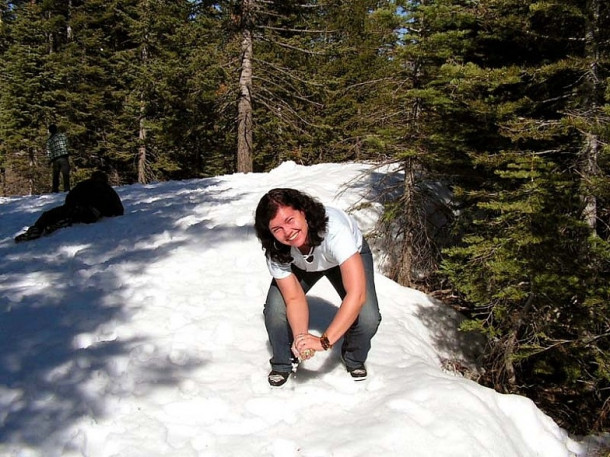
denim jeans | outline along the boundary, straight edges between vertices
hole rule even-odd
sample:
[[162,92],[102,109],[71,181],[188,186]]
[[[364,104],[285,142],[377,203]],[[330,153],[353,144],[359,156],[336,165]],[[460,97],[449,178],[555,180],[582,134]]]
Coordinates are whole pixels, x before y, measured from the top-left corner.
[[70,166],[68,156],[62,156],[53,160],[52,165],[52,192],[55,193],[59,192],[60,176],[60,172],[63,179],[63,188],[64,192],[70,191]]
[[[360,253],[364,266],[366,281],[366,297],[365,302],[356,320],[344,335],[341,350],[342,356],[347,368],[354,368],[364,363],[371,348],[371,340],[375,334],[381,320],[375,287],[373,261],[371,252],[367,243],[363,239],[363,245]],[[264,309],[265,323],[273,354],[270,362],[273,370],[284,372],[291,372],[293,354],[291,350],[293,336],[287,317],[285,301],[274,279],[269,289]],[[347,295],[342,282],[340,267],[338,266],[325,271],[315,272],[307,272],[294,267],[292,269],[306,294],[320,278],[326,276],[342,299]]]

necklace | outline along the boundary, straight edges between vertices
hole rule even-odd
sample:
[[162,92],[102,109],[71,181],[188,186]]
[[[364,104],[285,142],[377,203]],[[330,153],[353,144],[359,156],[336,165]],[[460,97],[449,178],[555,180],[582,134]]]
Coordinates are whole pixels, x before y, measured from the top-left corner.
[[308,253],[309,254],[302,254],[304,260],[308,263],[312,263],[314,259],[313,253],[314,249],[314,247],[311,247]]

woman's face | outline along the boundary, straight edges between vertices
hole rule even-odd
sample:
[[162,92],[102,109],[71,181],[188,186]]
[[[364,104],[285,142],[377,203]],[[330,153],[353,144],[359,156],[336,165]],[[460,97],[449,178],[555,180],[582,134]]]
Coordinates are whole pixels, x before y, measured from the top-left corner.
[[308,225],[305,217],[305,213],[288,206],[280,206],[275,216],[269,221],[269,229],[277,241],[285,245],[293,246],[298,248],[306,244],[308,237]]

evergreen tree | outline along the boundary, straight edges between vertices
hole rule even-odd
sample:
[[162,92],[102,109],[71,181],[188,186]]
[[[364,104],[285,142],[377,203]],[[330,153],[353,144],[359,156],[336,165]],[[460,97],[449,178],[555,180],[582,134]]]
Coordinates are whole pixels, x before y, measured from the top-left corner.
[[108,169],[120,171],[121,178],[128,182],[145,182],[170,176],[182,168],[181,156],[176,154],[175,139],[166,137],[161,126],[178,111],[182,109],[182,97],[178,94],[186,77],[181,71],[181,63],[187,49],[182,42],[183,30],[190,22],[191,2],[137,1],[101,3],[85,2],[75,12],[75,35],[81,55],[81,65],[76,67],[82,81],[81,91],[74,91],[75,97],[87,93],[87,107],[81,111],[88,117],[84,123],[88,149],[93,162]]
[[[452,77],[447,94],[484,127],[484,136],[464,138],[479,176],[473,181],[464,180],[457,189],[464,205],[460,220],[464,245],[450,249],[443,267],[457,289],[473,307],[470,327],[486,333],[490,346],[487,356],[489,380],[497,389],[528,394],[570,430],[582,432],[601,425],[606,415],[603,392],[608,388],[609,362],[606,356],[609,336],[608,239],[600,238],[596,223],[603,212],[603,189],[608,187],[608,175],[599,161],[604,132],[601,121],[603,101],[599,96],[607,79],[607,37],[602,34],[591,39],[590,30],[607,30],[608,11],[593,14],[588,8],[596,2],[514,2],[509,0],[480,5],[474,52],[463,56],[464,62],[445,65],[444,72]],[[477,132],[476,126],[460,116],[465,128]],[[600,21],[596,27],[587,23],[594,15]],[[589,40],[594,41],[598,51],[591,53]],[[571,412],[564,406],[578,399]],[[493,74],[513,77],[492,78]]]
[[234,149],[230,132],[234,126],[234,117],[228,117],[225,108],[228,90],[224,66],[225,62],[222,52],[223,31],[220,12],[212,2],[189,2],[188,21],[183,20],[172,35],[172,51],[163,59],[166,84],[163,91],[161,110],[164,114],[155,133],[163,138],[164,149],[159,151],[159,156],[167,154],[174,164],[179,164],[171,171],[165,170],[163,177],[182,178],[191,178],[195,176],[211,176],[228,173],[234,171]]
[[166,122],[166,118],[173,115],[181,104],[178,95],[178,85],[183,78],[188,78],[188,74],[180,69],[187,52],[184,47],[184,28],[190,25],[192,11],[190,1],[170,2],[155,0],[145,0],[136,2],[124,11],[128,28],[128,35],[133,46],[131,52],[135,52],[134,67],[134,78],[129,85],[131,90],[125,101],[128,116],[137,122],[137,152],[136,157],[138,182],[145,182],[158,178],[159,174],[167,176],[181,169],[181,165],[175,153],[175,147],[171,143],[171,139],[164,136],[162,127]]
[[311,144],[318,129],[326,127],[316,122],[323,105],[325,82],[319,71],[320,63],[337,57],[332,51],[333,41],[327,37],[335,33],[328,25],[331,10],[335,2],[316,2],[305,4],[298,2],[262,2],[257,0],[220,2],[226,30],[232,31],[225,45],[225,53],[229,74],[240,75],[232,82],[228,77],[227,85],[237,97],[237,122],[235,131],[239,162],[236,167],[238,171],[269,167],[288,157],[298,158],[303,148]]
[[179,107],[166,120],[164,130],[173,139],[170,139],[185,160],[181,177],[191,177],[192,170],[197,170],[199,176],[211,176],[233,172],[235,168],[235,152],[234,141],[235,121],[234,110],[228,107],[234,107],[233,92],[231,88],[232,75],[228,74],[226,55],[223,51],[223,43],[227,43],[226,32],[223,28],[223,15],[214,2],[192,2],[193,8],[190,22],[181,35],[180,43],[186,51],[186,55],[180,56],[181,62],[174,67],[176,73],[173,80],[174,92]]
[[[76,181],[87,175],[92,168],[101,167],[110,172],[116,183],[210,174],[230,171],[222,159],[211,165],[200,157],[219,153],[208,146],[217,144],[214,127],[218,120],[210,106],[215,103],[210,94],[220,86],[218,82],[207,84],[206,93],[191,84],[203,70],[193,66],[199,56],[208,55],[211,63],[214,54],[198,35],[205,31],[204,19],[211,16],[210,8],[195,2],[134,1],[108,2],[73,0],[69,2],[27,2],[12,7],[3,28],[7,38],[4,51],[6,58],[5,72],[11,82],[2,93],[5,136],[11,135],[9,127],[28,111],[35,110],[40,121],[25,120],[23,134],[5,143],[6,157],[20,158],[4,165],[11,176],[25,176],[25,169],[35,170],[43,177],[47,163],[40,163],[48,123],[55,122],[67,132],[70,139],[74,177]],[[23,153],[22,135],[26,136],[39,147]],[[29,71],[17,53],[22,52],[31,62]],[[31,192],[45,191],[46,186],[31,187]],[[20,94],[21,102],[12,100],[12,94]],[[17,185],[10,193],[22,193]],[[37,53],[32,52],[33,42],[37,47]],[[31,125],[38,125],[37,131],[32,131]],[[27,85],[27,92],[19,84]],[[212,31],[219,33],[219,26]],[[38,27],[39,33],[31,33]]]
[[475,5],[446,2],[405,2],[399,16],[402,20],[398,45],[391,49],[390,62],[375,85],[375,94],[368,106],[369,118],[376,120],[368,129],[367,144],[378,147],[387,159],[393,163],[401,184],[389,197],[380,229],[383,234],[394,241],[387,250],[389,268],[386,273],[403,285],[416,286],[429,290],[440,285],[435,274],[442,257],[441,249],[452,241],[448,231],[453,211],[447,189],[456,183],[482,179],[473,174],[470,153],[476,142],[490,139],[489,126],[493,118],[483,103],[476,111],[451,95],[455,89],[454,71],[468,71],[473,83],[473,90],[480,90],[474,81],[484,80],[494,84],[501,84],[501,80],[514,78],[514,71],[501,74],[464,66],[475,46],[474,38],[478,20]]
[[50,188],[50,180],[45,179],[47,165],[44,155],[44,145],[46,137],[46,122],[48,117],[44,105],[44,94],[48,83],[45,73],[44,66],[49,53],[49,48],[40,8],[37,4],[30,2],[14,2],[3,8],[2,37],[2,88],[0,92],[0,158],[3,171],[3,191],[9,194],[17,193],[24,194],[37,193]]
[[[398,39],[397,32],[401,23],[394,1],[360,1],[329,3],[327,12],[329,33],[326,37],[330,54],[326,60],[319,62],[319,79],[326,82],[323,110],[319,110],[317,123],[323,126],[308,149],[309,156],[318,161],[329,161],[379,159],[387,158],[402,147],[401,136],[404,125],[397,111],[392,92],[400,86],[401,81],[396,76],[400,69],[399,64],[395,59],[395,50]],[[398,128],[390,133],[391,128]]]

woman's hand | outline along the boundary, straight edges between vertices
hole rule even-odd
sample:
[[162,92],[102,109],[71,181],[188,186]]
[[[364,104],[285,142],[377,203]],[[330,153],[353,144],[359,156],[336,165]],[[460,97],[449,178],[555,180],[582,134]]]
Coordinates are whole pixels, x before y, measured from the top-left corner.
[[316,351],[321,351],[323,349],[320,342],[320,337],[307,333],[302,333],[295,336],[294,342],[291,349],[292,349],[293,354],[301,360],[307,360],[313,357]]

